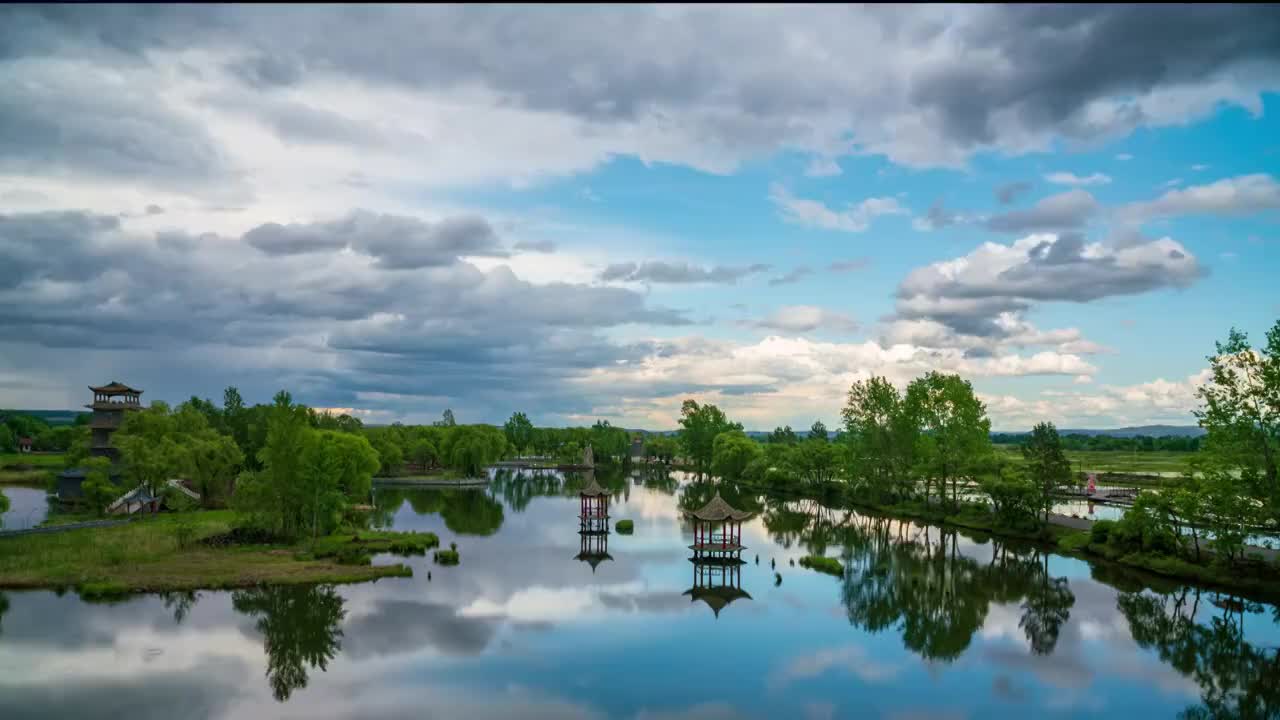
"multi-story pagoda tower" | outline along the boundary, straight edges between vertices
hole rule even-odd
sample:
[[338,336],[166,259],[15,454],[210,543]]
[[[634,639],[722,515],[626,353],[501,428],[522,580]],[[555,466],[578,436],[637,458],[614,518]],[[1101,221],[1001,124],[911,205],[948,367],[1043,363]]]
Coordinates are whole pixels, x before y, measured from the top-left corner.
[[139,396],[144,392],[113,380],[107,385],[89,388],[94,394],[94,401],[84,407],[94,410],[89,425],[91,430],[90,451],[91,456],[107,457],[114,462],[118,457],[118,449],[111,444],[111,436],[122,424],[126,412],[142,410]]

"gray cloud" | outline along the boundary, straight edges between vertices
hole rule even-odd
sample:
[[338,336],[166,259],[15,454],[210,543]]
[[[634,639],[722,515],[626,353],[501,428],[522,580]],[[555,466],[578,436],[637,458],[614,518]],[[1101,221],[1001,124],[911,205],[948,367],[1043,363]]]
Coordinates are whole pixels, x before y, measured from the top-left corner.
[[1208,184],[1170,190],[1153,201],[1133,203],[1122,207],[1116,212],[1122,219],[1140,222],[1158,218],[1200,214],[1224,216],[1236,216],[1254,214],[1280,209],[1280,183],[1271,175],[1260,173],[1227,178]]
[[417,269],[454,263],[462,256],[501,256],[507,254],[499,245],[497,235],[486,220],[476,217],[458,217],[430,223],[413,218],[357,211],[338,221],[284,225],[269,223],[257,227],[244,234],[243,241],[269,255],[287,255],[349,248],[376,258],[380,266],[392,269]]
[[[145,89],[126,85],[104,89],[100,78],[75,67],[51,66],[24,67],[0,63],[0,171],[39,175],[65,173],[74,170],[105,178],[127,177],[132,182],[164,188],[201,189],[245,196],[238,174],[219,145],[202,124],[152,100]],[[0,30],[0,47],[4,46],[13,31]]]
[[996,190],[995,194],[999,202],[1006,205],[1014,202],[1020,196],[1031,190],[1034,185],[1028,181],[1015,181],[1000,186]]
[[[1084,141],[1141,125],[1175,122],[1198,110],[1145,101],[1145,96],[1173,86],[1240,103],[1240,97],[1212,84],[1223,74],[1249,62],[1272,70],[1279,56],[1280,15],[1267,5],[1168,6],[1155,13],[1135,6],[996,6],[852,12],[845,8],[769,9],[744,15],[714,8],[616,9],[553,14],[517,7],[400,6],[348,8],[216,7],[8,7],[0,18],[0,58],[76,56],[122,65],[142,66],[151,50],[216,49],[230,55],[226,74],[253,91],[299,86],[322,74],[417,91],[440,92],[483,87],[516,107],[563,113],[596,125],[643,123],[655,119],[684,131],[707,150],[737,159],[790,144],[829,158],[852,136],[870,150],[912,165],[955,164],[984,147],[1023,150],[1056,135]],[[744,62],[732,48],[757,47],[760,61]],[[1275,89],[1274,73],[1258,72],[1254,85]],[[851,65],[866,68],[855,80],[846,71]],[[895,131],[900,121],[910,120],[911,133]]]
[[642,282],[665,284],[712,283],[723,284],[732,284],[749,275],[768,271],[773,266],[766,264],[754,264],[747,266],[714,266],[707,268],[698,267],[685,263],[672,263],[661,261],[648,261],[641,263],[627,262],[608,265],[599,275],[599,279],[606,282],[615,281]]
[[[1140,241],[1125,247],[1087,245],[1079,233],[1063,233],[1048,237],[1030,235],[1009,245],[985,244],[963,258],[965,262],[956,269],[949,260],[913,270],[902,282],[897,291],[897,317],[909,321],[928,321],[963,336],[1015,339],[1031,344],[1076,342],[1077,335],[1038,332],[1020,317],[1037,302],[1057,301],[1082,303],[1113,296],[1136,294],[1167,287],[1186,287],[1200,278],[1205,272],[1193,255],[1171,239]],[[915,324],[916,332],[926,328]]]
[[926,231],[937,230],[960,222],[962,218],[954,212],[946,209],[941,198],[937,198],[932,204],[924,216],[913,220],[913,227],[919,230]]
[[797,283],[802,279],[813,274],[813,270],[806,266],[800,266],[785,274],[773,278],[767,283],[771,286],[777,286]]
[[[523,398],[528,408],[570,405],[579,412],[590,400],[566,390],[566,383],[591,369],[644,356],[645,347],[613,344],[598,333],[601,329],[636,323],[678,325],[690,323],[682,312],[648,305],[642,294],[622,287],[527,283],[502,264],[486,272],[457,257],[476,250],[474,242],[453,241],[440,227],[412,219],[361,213],[340,221],[261,228],[241,239],[210,234],[132,232],[122,228],[117,217],[68,212],[0,216],[0,331],[24,344],[5,343],[1,367],[44,367],[82,385],[83,367],[121,361],[93,354],[107,347],[130,351],[128,366],[159,394],[171,386],[179,395],[214,394],[232,382],[263,397],[286,383],[313,404],[364,407],[379,405],[360,393],[452,398],[455,407],[495,408],[494,414],[509,414],[511,403]],[[77,348],[75,364],[48,360],[50,347]],[[349,246],[378,259],[373,264],[345,250]],[[37,290],[46,285],[66,288],[54,296]],[[250,242],[276,251],[265,254]]]
[[1098,211],[1099,205],[1094,197],[1086,191],[1077,189],[1042,199],[1029,209],[1013,211],[992,217],[987,221],[986,226],[993,231],[1009,233],[1021,233],[1077,229],[1083,226],[1092,215]]

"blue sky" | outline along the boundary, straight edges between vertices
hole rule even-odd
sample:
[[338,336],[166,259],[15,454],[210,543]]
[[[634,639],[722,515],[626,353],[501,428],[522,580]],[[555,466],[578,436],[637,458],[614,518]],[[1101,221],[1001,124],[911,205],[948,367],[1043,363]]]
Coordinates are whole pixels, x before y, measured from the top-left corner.
[[116,378],[147,388],[149,399],[217,398],[228,384],[258,402],[284,386],[309,405],[349,410],[372,422],[431,420],[448,406],[464,421],[500,422],[517,409],[548,425],[608,419],[631,427],[671,428],[684,397],[717,403],[753,429],[836,421],[850,382],[881,374],[900,385],[929,370],[960,373],[975,384],[998,429],[1021,429],[1045,418],[1071,427],[1190,422],[1212,344],[1234,324],[1259,339],[1280,315],[1273,279],[1280,264],[1280,96],[1280,16],[1273,7],[1201,6],[1170,8],[1155,26],[1140,7],[693,8],[235,7],[5,9],[0,80],[0,246],[1,406],[76,407],[89,384]]

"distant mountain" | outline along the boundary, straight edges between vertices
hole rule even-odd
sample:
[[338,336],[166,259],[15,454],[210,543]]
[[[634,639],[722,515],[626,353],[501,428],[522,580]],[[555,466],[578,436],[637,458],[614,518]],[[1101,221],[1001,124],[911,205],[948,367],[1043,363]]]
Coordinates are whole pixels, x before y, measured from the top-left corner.
[[[1067,435],[1106,436],[1124,438],[1139,436],[1161,437],[1165,436],[1180,437],[1199,437],[1205,435],[1206,431],[1198,426],[1152,425],[1146,425],[1108,429],[1069,429],[1065,428],[1057,430],[1060,435]],[[1015,435],[1029,434],[1029,431],[1002,431],[997,434]]]

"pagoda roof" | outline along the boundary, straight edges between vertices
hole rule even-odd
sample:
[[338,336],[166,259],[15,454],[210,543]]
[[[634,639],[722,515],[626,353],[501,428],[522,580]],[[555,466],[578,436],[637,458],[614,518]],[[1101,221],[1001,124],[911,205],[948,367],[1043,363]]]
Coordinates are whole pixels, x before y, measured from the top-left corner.
[[718,587],[694,587],[682,593],[691,597],[691,602],[701,600],[711,608],[717,617],[722,609],[734,601],[740,599],[752,599],[749,593],[739,588],[728,586],[720,586]]
[[728,520],[741,521],[754,517],[754,513],[735,509],[724,500],[717,491],[712,499],[700,509],[684,514],[705,521],[724,521]]
[[581,496],[593,497],[597,496],[608,495],[608,492],[603,489],[598,483],[595,478],[594,473],[589,473],[588,482],[580,492]]
[[133,388],[117,381],[113,380],[104,386],[89,386],[90,390],[96,393],[107,394],[142,394],[142,390]]
[[608,552],[582,552],[575,556],[575,559],[589,564],[594,572],[598,565],[607,560],[611,561],[615,559]]

